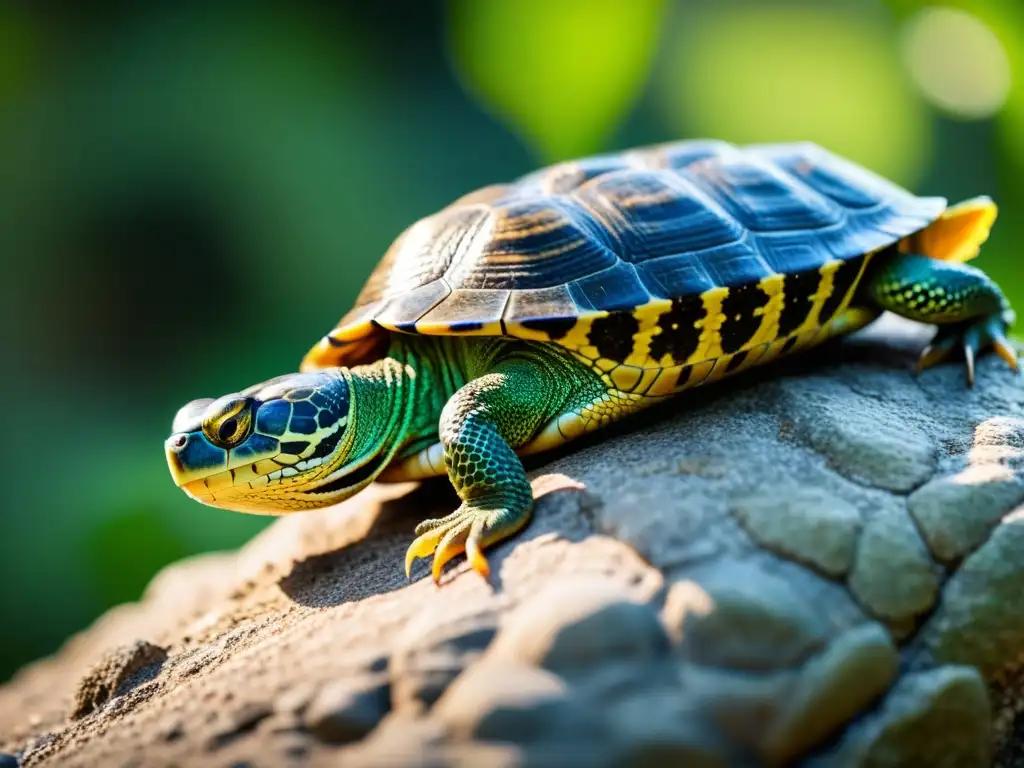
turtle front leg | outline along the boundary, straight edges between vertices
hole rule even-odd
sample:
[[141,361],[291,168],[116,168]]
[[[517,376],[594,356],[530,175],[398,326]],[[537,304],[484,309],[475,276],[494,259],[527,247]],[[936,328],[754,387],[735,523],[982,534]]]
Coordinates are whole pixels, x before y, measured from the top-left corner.
[[984,272],[966,264],[903,253],[890,256],[870,278],[866,286],[870,297],[880,307],[912,320],[938,325],[939,329],[931,343],[923,352],[918,363],[919,372],[946,359],[960,345],[964,352],[968,385],[974,386],[974,358],[977,353],[990,346],[1012,369],[1020,371],[1017,355],[1006,337],[1007,330],[1014,323],[1014,313],[999,287]]
[[424,521],[416,529],[417,538],[408,549],[406,560],[407,576],[415,559],[433,554],[432,574],[435,582],[439,580],[445,564],[464,550],[473,569],[487,577],[490,570],[482,549],[514,534],[528,523],[533,509],[532,489],[515,449],[524,445],[550,416],[558,411],[569,395],[566,385],[543,360],[515,358],[501,363],[490,372],[466,384],[448,401],[441,415],[439,432],[449,478],[463,502],[458,510],[445,518]]

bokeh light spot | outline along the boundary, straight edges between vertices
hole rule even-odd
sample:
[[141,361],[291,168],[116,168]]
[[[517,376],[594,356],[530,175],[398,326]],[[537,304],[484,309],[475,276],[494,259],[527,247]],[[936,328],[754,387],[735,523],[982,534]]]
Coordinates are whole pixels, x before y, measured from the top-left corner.
[[670,121],[682,135],[701,135],[742,143],[772,141],[810,140],[908,186],[920,177],[929,155],[933,130],[925,108],[903,77],[896,47],[887,27],[857,13],[826,8],[731,7],[687,16],[674,34],[659,85],[660,101]]
[[996,35],[979,18],[960,10],[933,7],[923,9],[907,22],[903,39],[903,55],[905,63],[915,83],[926,98],[938,108],[954,116],[969,119],[987,118],[999,111],[1005,103],[1011,87],[1011,72],[1006,52]]

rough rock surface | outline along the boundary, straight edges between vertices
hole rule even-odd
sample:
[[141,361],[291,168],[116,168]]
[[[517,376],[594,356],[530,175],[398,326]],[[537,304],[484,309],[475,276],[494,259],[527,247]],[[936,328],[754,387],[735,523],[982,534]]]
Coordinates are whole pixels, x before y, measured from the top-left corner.
[[943,366],[916,379],[908,371],[922,337],[914,327],[891,322],[842,344],[690,396],[534,466],[537,518],[521,536],[491,551],[491,585],[457,563],[435,589],[422,562],[407,583],[401,561],[415,522],[454,504],[444,483],[377,487],[333,509],[281,519],[236,554],[208,555],[172,566],[157,576],[140,602],[114,609],[51,658],[25,669],[0,694],[0,765],[106,766],[665,765],[947,766],[1024,765],[1024,382],[990,356],[980,361],[977,388],[967,390],[959,366]]

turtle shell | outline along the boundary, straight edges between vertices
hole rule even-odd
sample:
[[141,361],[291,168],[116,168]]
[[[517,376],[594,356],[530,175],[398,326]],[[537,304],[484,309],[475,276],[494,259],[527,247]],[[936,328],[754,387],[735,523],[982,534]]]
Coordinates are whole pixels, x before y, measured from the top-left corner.
[[381,354],[389,332],[441,335],[505,335],[560,344],[589,359],[651,368],[699,358],[710,327],[718,331],[718,356],[825,324],[848,301],[868,255],[924,228],[945,210],[946,199],[919,197],[811,143],[737,146],[717,141],[684,141],[553,165],[511,183],[481,188],[411,226],[395,241],[369,279],[349,314],[305,356],[303,369],[368,362]]

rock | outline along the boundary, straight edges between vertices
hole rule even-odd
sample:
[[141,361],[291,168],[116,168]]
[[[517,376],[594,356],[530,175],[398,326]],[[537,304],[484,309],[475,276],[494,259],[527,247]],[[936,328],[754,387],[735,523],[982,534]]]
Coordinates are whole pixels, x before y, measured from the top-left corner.
[[762,545],[785,556],[812,566],[831,576],[842,576],[848,571],[853,561],[858,532],[861,526],[860,514],[855,507],[819,488],[807,487],[795,487],[791,489],[780,489],[770,496],[756,495],[741,499],[733,503],[733,511],[744,528]]
[[990,718],[985,685],[975,669],[965,667],[948,666],[904,677],[886,697],[878,711],[851,726],[838,746],[808,763],[809,768],[844,768],[851,765],[877,767],[908,765],[934,766],[938,768],[984,768],[990,765]]
[[841,382],[809,379],[788,390],[789,403],[788,407],[800,438],[827,458],[837,471],[855,481],[894,492],[910,491],[928,479],[934,472],[937,464],[936,446],[923,425],[909,418],[883,399],[869,398],[852,391]]
[[935,558],[947,564],[955,563],[983,542],[993,528],[1003,516],[1024,502],[1024,482],[1019,475],[1008,467],[990,464],[975,464],[954,475],[934,479],[914,492],[908,499],[908,507]]
[[462,671],[488,646],[496,632],[496,618],[489,615],[471,615],[453,623],[436,626],[430,616],[411,623],[398,641],[398,646],[392,655],[389,667],[393,704],[396,710],[419,712],[432,706]]
[[854,565],[848,577],[848,585],[859,602],[868,609],[873,616],[900,626],[929,611],[934,605],[939,593],[939,572],[910,517],[898,508],[874,516],[865,527],[858,541]]
[[566,683],[552,673],[533,667],[489,660],[474,665],[449,688],[438,702],[433,713],[446,726],[456,739],[467,740],[473,738],[488,741],[528,744],[542,741],[575,740],[585,743],[601,731],[601,724],[596,714],[589,713],[571,693]]
[[313,735],[325,742],[340,744],[358,740],[372,731],[388,712],[390,707],[390,690],[387,675],[383,673],[374,673],[332,681],[323,686],[304,712],[305,725]]
[[589,672],[601,665],[622,662],[640,663],[654,661],[668,654],[669,640],[655,610],[649,606],[631,601],[627,591],[605,581],[573,579],[551,585],[510,615],[496,638],[487,656],[539,666],[567,677]]
[[678,643],[677,652],[683,659],[707,666],[760,671],[791,667],[825,645],[832,630],[824,616],[810,609],[794,586],[789,581],[750,563],[719,561],[710,574],[700,579],[678,581],[669,588],[664,610],[666,624]]
[[[161,665],[167,658],[167,651],[144,640],[139,640],[131,644],[114,649],[89,671],[79,684],[72,713],[72,717],[77,719],[89,714],[112,698],[124,693],[126,689],[140,683],[142,677],[153,678],[157,673]],[[133,675],[140,678],[133,681]]]
[[180,765],[524,766],[635,765],[982,766],[995,754],[1005,766],[1019,762],[1024,659],[1024,502],[1016,495],[1024,470],[1024,382],[991,355],[978,359],[976,388],[967,390],[958,366],[940,366],[915,378],[910,326],[883,323],[875,335],[894,334],[881,345],[868,334],[769,369],[688,394],[552,457],[531,457],[537,515],[519,536],[488,551],[494,580],[489,585],[458,560],[436,588],[420,564],[408,583],[401,564],[417,521],[450,513],[453,501],[443,482],[375,486],[335,508],[281,518],[237,553],[191,558],[158,574],[139,603],[119,607],[0,689],[0,752],[31,766]]
[[948,663],[971,665],[979,670],[986,679],[993,679],[1018,664],[1024,647],[1024,612],[1021,608],[1024,591],[1024,570],[1019,563],[1024,547],[1024,508],[1002,520],[984,545],[966,559],[945,585],[942,603],[921,630],[919,664]]
[[879,624],[866,624],[848,631],[832,642],[828,648],[805,664],[793,689],[783,700],[778,715],[766,730],[759,751],[766,761],[773,764],[788,762],[807,752],[868,708],[871,702],[884,693],[895,679],[899,662],[896,647],[886,631]]

